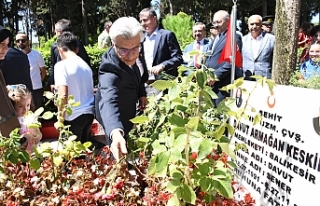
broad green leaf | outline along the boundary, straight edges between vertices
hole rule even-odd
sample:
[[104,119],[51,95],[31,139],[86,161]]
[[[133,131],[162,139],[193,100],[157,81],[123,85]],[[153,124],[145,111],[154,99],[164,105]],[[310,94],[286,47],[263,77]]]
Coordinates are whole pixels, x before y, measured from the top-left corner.
[[223,151],[230,157],[234,159],[236,158],[236,156],[233,149],[231,149],[231,145],[228,143],[219,143],[220,148],[221,146],[222,151]]
[[207,139],[203,139],[200,145],[199,149],[198,158],[201,159],[205,158],[207,155],[211,153],[213,149],[213,145],[211,141]]
[[236,79],[234,82],[234,83],[237,88],[243,85],[244,79],[244,77],[243,77]]
[[161,125],[163,124],[166,119],[167,116],[165,114],[161,113],[159,119],[159,121],[156,127],[157,128]]
[[180,193],[181,193],[181,197],[183,200],[183,201],[194,205],[196,200],[196,196],[195,192],[189,185],[185,184],[183,184],[183,185],[179,187]]
[[43,113],[44,109],[45,108],[41,107],[37,109],[34,113],[34,115],[39,116]]
[[18,161],[18,156],[16,156],[11,153],[11,154],[8,155],[8,159],[11,163],[16,164],[20,161]]
[[168,165],[170,154],[169,152],[163,152],[157,155],[156,156],[156,161],[155,163],[156,167],[156,171],[155,176],[158,177],[165,177],[167,173]]
[[30,124],[27,126],[29,129],[35,129],[40,127],[40,124],[34,123]]
[[82,104],[78,101],[79,102],[75,102],[71,104],[69,104],[73,107],[77,107],[81,105]]
[[215,180],[213,181],[215,189],[223,196],[230,199],[233,199],[233,193],[231,181],[225,180]]
[[43,95],[44,96],[48,99],[50,99],[50,100],[54,98],[54,94],[52,93],[53,92],[45,91]]
[[153,147],[152,154],[154,155],[167,151],[167,150],[166,146],[159,141],[160,140],[155,140],[152,144],[152,149]]
[[196,71],[196,78],[198,86],[202,89],[205,87],[207,78],[206,73],[201,69],[200,69]]
[[19,159],[23,162],[28,162],[30,159],[29,154],[25,151],[20,151],[19,154]]
[[205,177],[203,178],[201,178],[200,183],[201,191],[207,192],[213,190],[213,180],[211,178]]
[[68,107],[66,109],[66,113],[69,115],[73,114],[72,113],[72,108]]
[[58,167],[62,164],[63,160],[62,156],[58,155],[60,156],[53,156],[53,163],[54,163],[56,167]]
[[52,112],[48,111],[46,112],[42,115],[42,117],[43,119],[48,120],[52,118],[54,114]]
[[76,142],[76,144],[74,144],[74,150],[78,153],[80,153],[86,150],[86,149],[80,142]]
[[151,86],[158,90],[162,91],[171,87],[174,85],[172,82],[164,80],[159,80],[155,81],[155,82],[151,84]]
[[181,151],[175,148],[173,148],[169,151],[171,151],[171,153],[169,161],[171,163],[178,163],[182,158],[182,156]]
[[176,206],[180,205],[180,200],[179,202],[180,195],[175,192],[173,195],[173,197],[171,197],[168,201],[167,206]]
[[180,183],[181,185],[181,180],[179,179],[173,179],[169,181],[167,187],[166,185],[166,190],[171,193],[174,193],[175,192],[178,187],[179,189]]
[[177,98],[181,92],[180,86],[178,85],[174,85],[176,86],[171,87],[168,92],[169,98],[169,100],[172,100]]
[[187,127],[192,130],[196,130],[198,128],[199,120],[200,122],[200,117],[196,116],[197,117],[191,117],[187,124]]
[[156,160],[157,156],[154,156],[150,159],[147,172],[148,175],[153,175],[155,174],[157,170],[156,167]]
[[208,176],[211,171],[212,166],[211,163],[207,162],[208,163],[200,164],[199,167],[199,171],[202,176]]
[[137,116],[129,120],[134,124],[142,124],[150,120],[149,119],[148,117],[143,115],[138,115],[140,116]]
[[34,158],[30,160],[30,167],[35,170],[38,170],[40,167],[40,163],[39,159],[35,158]]
[[194,50],[187,53],[187,54],[191,56],[196,55],[202,53],[198,50]]
[[216,93],[212,91],[212,88],[210,87],[205,87],[205,92],[206,92],[210,95],[212,99],[218,99],[218,97]]
[[68,139],[68,141],[75,141],[77,138],[77,136],[75,135],[71,135]]
[[68,102],[71,102],[75,100],[74,96],[70,94],[68,97]]
[[216,131],[215,133],[216,133],[215,137],[217,137],[215,138],[219,140],[225,132],[225,124],[224,124],[220,126],[219,126]]
[[233,168],[237,168],[236,162],[235,164],[233,161],[229,161],[227,162],[229,166]]
[[190,138],[190,143],[191,151],[194,152],[198,152],[199,150],[200,145],[202,142],[203,138],[193,137]]
[[186,144],[187,136],[187,134],[182,134],[180,135],[176,138],[176,139],[174,143],[174,148],[180,151],[181,152],[183,151]]
[[274,82],[271,80],[267,79],[266,82],[268,86],[270,92],[273,92],[274,87],[276,86],[275,82]]
[[183,118],[179,116],[174,113],[173,113],[169,115],[168,118],[169,122],[174,125],[180,127],[184,127],[185,123],[184,119]]
[[181,105],[177,105],[176,107],[176,111],[177,110],[184,112],[189,108],[185,106],[184,106],[180,104]]
[[253,123],[253,125],[257,125],[258,124],[261,122],[262,118],[260,114],[256,114],[258,115],[255,115]]
[[90,147],[92,144],[91,142],[86,142],[84,143],[83,144],[83,145],[86,149]]
[[174,131],[175,137],[177,137],[182,134],[186,134],[186,129],[183,127],[176,127],[172,129],[173,133]]

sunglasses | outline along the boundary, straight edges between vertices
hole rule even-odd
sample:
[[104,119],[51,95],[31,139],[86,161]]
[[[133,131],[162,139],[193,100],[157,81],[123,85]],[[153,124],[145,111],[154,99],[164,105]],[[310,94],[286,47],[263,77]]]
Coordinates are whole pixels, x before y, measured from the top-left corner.
[[14,42],[19,43],[26,43],[28,41],[25,39],[18,39]]
[[119,55],[124,57],[127,56],[131,51],[131,53],[136,54],[139,52],[140,52],[141,47],[140,45],[136,47],[130,49],[120,48],[118,48],[115,44],[116,49],[117,48],[119,54],[121,54]]
[[9,90],[15,90],[20,88],[21,89],[26,89],[26,85],[22,84],[19,84],[15,85],[8,85],[5,87]]

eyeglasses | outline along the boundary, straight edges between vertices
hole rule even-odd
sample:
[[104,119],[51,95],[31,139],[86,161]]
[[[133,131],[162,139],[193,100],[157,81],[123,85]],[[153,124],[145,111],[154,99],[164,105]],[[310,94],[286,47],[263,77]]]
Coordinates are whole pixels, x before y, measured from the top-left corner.
[[26,85],[22,84],[19,84],[15,85],[8,85],[5,87],[9,90],[15,90],[20,88],[21,89],[26,89]]
[[27,40],[25,39],[18,39],[14,42],[19,43],[26,43]]
[[130,49],[120,48],[118,48],[115,44],[116,49],[117,48],[119,55],[124,57],[128,55],[130,52],[134,54],[138,54],[136,53],[140,52],[141,47],[140,45]]

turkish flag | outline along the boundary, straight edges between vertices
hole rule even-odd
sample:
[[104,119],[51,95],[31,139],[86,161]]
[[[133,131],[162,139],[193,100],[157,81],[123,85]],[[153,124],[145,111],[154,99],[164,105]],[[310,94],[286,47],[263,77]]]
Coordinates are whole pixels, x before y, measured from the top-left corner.
[[[218,63],[222,63],[222,62],[226,61],[230,63],[231,63],[232,51],[232,33],[231,24],[232,18],[229,23],[227,32],[226,37],[226,43],[221,53],[220,57],[218,61]],[[241,68],[242,68],[242,56],[238,45],[236,42],[236,54],[235,63],[236,67]]]

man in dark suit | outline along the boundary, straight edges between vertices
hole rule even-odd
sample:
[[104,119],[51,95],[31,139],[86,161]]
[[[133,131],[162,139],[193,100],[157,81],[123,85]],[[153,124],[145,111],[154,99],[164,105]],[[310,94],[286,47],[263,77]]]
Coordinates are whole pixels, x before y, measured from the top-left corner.
[[11,32],[0,25],[0,68],[3,74],[6,85],[23,84],[27,87],[29,91],[33,91],[32,83],[30,75],[30,70],[29,61],[27,55],[21,51],[16,49],[9,46],[12,38]]
[[115,21],[110,30],[110,37],[114,46],[110,47],[106,53],[102,57],[102,62],[99,69],[99,80],[95,103],[96,114],[96,118],[102,125],[105,131],[107,144],[109,145],[115,159],[119,159],[121,153],[127,154],[126,143],[126,139],[127,135],[132,128],[134,124],[129,120],[135,117],[136,113],[136,103],[139,99],[140,110],[144,110],[147,104],[146,95],[144,84],[148,76],[148,71],[141,66],[141,63],[144,64],[144,58],[140,54],[141,42],[144,30],[136,19],[132,17],[122,17]]
[[[222,51],[226,43],[226,39],[227,29],[229,22],[229,15],[227,11],[223,10],[218,10],[214,15],[213,24],[217,30],[218,34],[213,43],[208,47],[212,49],[212,53],[208,54],[209,55],[206,60],[206,66],[209,68],[213,68],[215,76],[220,80],[218,81],[211,80],[207,83],[212,87],[213,91],[217,94],[218,98],[213,101],[216,107],[225,97],[229,96],[229,93],[219,90],[223,87],[231,83],[231,64],[225,61],[220,63],[218,61],[220,57]],[[240,36],[237,35],[236,40],[240,49],[242,45]],[[235,77],[242,76],[242,71],[236,71],[235,73],[239,75]]]
[[[203,62],[202,63],[203,56],[201,53],[206,52],[208,50],[209,40],[205,38],[206,34],[206,25],[201,22],[196,22],[193,27],[193,36],[195,40],[191,43],[185,47],[184,52],[183,50],[184,64],[186,64],[188,66],[199,68]],[[193,55],[193,57],[188,61],[187,62],[185,58],[186,56],[188,60],[188,52],[192,52],[190,51],[199,51],[200,53],[201,54]]]
[[[183,61],[182,57],[182,53],[178,42],[174,33],[170,31],[164,29],[159,26],[156,12],[151,8],[145,8],[140,12],[139,16],[141,25],[143,26],[146,32],[145,38],[143,43],[144,47],[144,54],[146,62],[147,67],[150,74],[148,79],[147,84],[151,84],[156,80],[161,78],[160,72],[164,72],[173,76],[177,76],[178,74],[177,67],[181,65]],[[151,95],[153,93],[160,93],[153,89],[148,85],[147,90],[148,95]]]
[[[51,45],[51,57],[49,73],[49,77],[47,83],[47,85],[51,88],[49,88],[52,92],[54,88],[54,68],[55,64],[59,61],[61,61],[61,56],[60,58],[59,52],[57,48],[56,42]],[[69,31],[67,32],[72,32],[72,28],[71,21],[67,19],[60,19],[55,25],[55,32],[57,37],[63,33],[64,32]],[[91,67],[90,63],[90,59],[84,47],[84,46],[80,40],[77,40],[77,44],[78,48],[76,52],[78,56],[79,56]]]

